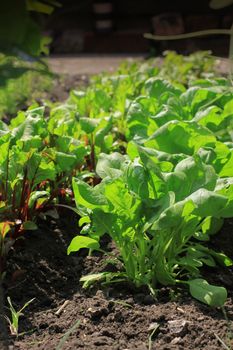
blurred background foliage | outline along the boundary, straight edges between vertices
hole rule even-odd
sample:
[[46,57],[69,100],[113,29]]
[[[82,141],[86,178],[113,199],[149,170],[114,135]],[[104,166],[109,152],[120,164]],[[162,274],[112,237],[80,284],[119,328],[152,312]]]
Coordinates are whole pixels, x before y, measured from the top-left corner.
[[47,15],[51,14],[55,7],[59,6],[59,2],[52,0],[46,0],[42,2],[35,0],[10,0],[1,2],[0,9],[0,48],[1,52],[15,53],[16,54],[21,52],[33,56],[38,56],[43,53],[48,55],[48,45],[51,40],[49,37],[43,36],[39,25],[33,16],[36,13],[41,13]]

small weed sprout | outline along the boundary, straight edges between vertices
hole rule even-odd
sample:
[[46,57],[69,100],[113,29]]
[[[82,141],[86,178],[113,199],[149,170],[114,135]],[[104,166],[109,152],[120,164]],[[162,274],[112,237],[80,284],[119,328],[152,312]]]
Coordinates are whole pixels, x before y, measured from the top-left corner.
[[34,298],[25,303],[23,307],[18,311],[16,311],[12,304],[11,299],[10,297],[7,297],[7,300],[9,305],[9,309],[11,313],[11,319],[7,316],[5,316],[6,319],[9,324],[11,335],[19,336],[18,329],[19,331],[19,317],[23,315],[22,311],[27,307],[28,307],[30,303],[31,303],[36,299]]

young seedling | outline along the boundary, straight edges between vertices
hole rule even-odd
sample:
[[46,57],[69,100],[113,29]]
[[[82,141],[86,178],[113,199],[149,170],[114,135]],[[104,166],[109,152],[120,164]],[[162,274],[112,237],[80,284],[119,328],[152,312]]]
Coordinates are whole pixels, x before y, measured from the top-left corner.
[[152,326],[150,336],[149,334],[148,345],[148,350],[151,350],[152,348],[153,342],[153,338],[156,334],[157,331],[159,331],[159,327],[160,327],[159,323],[154,323]]
[[7,300],[9,305],[9,309],[11,313],[11,319],[7,316],[5,316],[6,319],[9,324],[11,335],[15,335],[17,338],[19,335],[19,317],[23,315],[22,311],[27,307],[28,307],[30,303],[31,303],[36,299],[34,298],[25,303],[23,307],[18,311],[16,311],[12,304],[11,299],[10,297],[7,297]]

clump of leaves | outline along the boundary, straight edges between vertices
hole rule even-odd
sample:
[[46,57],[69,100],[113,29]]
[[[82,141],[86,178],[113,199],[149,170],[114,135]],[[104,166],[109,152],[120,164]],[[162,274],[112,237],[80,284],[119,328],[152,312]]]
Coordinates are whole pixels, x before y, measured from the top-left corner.
[[[111,274],[106,272],[91,276],[83,277],[84,285],[89,285],[93,280],[130,279],[136,286],[145,285],[152,289],[159,284],[169,284],[184,283],[189,286],[191,294],[210,305],[217,306],[224,302],[226,295],[225,289],[211,286],[201,278],[200,268],[204,263],[212,267],[217,260],[229,266],[232,260],[207,248],[203,242],[207,241],[212,233],[219,231],[224,217],[232,216],[231,191],[225,191],[232,176],[232,90],[229,80],[215,77],[211,73],[213,68],[213,62],[208,53],[199,53],[186,58],[169,52],[161,68],[154,63],[122,65],[116,75],[112,76],[105,75],[94,78],[90,87],[85,91],[74,91],[66,105],[56,111],[50,122],[50,127],[58,133],[73,133],[79,138],[84,138],[91,149],[91,169],[103,182],[92,188],[93,182],[86,183],[79,177],[73,180],[73,188],[79,213],[82,217],[80,224],[85,225],[82,231],[83,235],[76,237],[69,247],[68,252],[76,251],[84,247],[100,250],[99,237],[107,232],[115,242],[119,250],[119,258],[124,267],[124,272]],[[97,145],[98,135],[102,135],[100,125],[105,122],[110,117],[108,127],[103,126],[103,143]],[[124,154],[127,147],[129,158],[119,153],[110,153],[117,150]],[[173,71],[172,62],[176,62],[177,68]],[[171,78],[170,71],[175,72]],[[205,207],[210,206],[209,212]]]
[[[229,216],[229,212],[233,209],[231,202],[222,189],[221,195],[216,189],[217,176],[212,166],[204,164],[198,156],[188,157],[178,163],[174,169],[172,164],[168,162],[161,164],[155,156],[149,156],[144,149],[139,147],[139,157],[132,161],[126,157],[116,153],[109,156],[102,154],[97,165],[97,172],[103,180],[99,185],[92,187],[77,179],[73,178],[73,189],[78,210],[82,216],[81,224],[87,223],[82,232],[89,236],[81,235],[74,238],[68,249],[68,254],[84,247],[94,250],[100,249],[99,238],[105,233],[109,233],[119,250],[119,258],[126,271],[112,274],[108,273],[98,274],[97,279],[125,278],[130,280],[137,286],[147,285],[150,289],[154,289],[158,284],[167,285],[173,285],[177,283],[184,283],[190,286],[190,292],[196,298],[212,306],[221,306],[226,300],[226,290],[222,287],[211,286],[207,282],[200,278],[200,267],[204,265],[215,266],[217,260],[228,267],[233,262],[221,253],[217,253],[205,246],[202,242],[208,240],[212,232],[212,219],[221,223],[221,218]],[[84,277],[85,285],[89,284],[95,280],[95,275]],[[161,172],[161,166],[166,170]]]
[[72,175],[76,174],[83,163],[86,152],[85,145],[81,142],[72,138],[55,135],[50,134],[47,127],[47,122],[44,116],[44,108],[39,107],[23,112],[19,113],[17,117],[12,120],[9,126],[2,122],[0,125],[0,148],[1,152],[0,161],[0,172],[1,176],[0,189],[0,231],[1,261],[0,272],[4,271],[4,258],[14,241],[26,230],[33,230],[37,229],[36,220],[40,215],[44,219],[47,216],[58,217],[54,205],[58,200],[65,196],[69,197],[68,190]]
[[11,56],[0,54],[0,116],[1,120],[5,116],[9,117],[16,114],[18,110],[26,105],[29,105],[38,98],[43,98],[46,92],[50,91],[52,87],[53,81],[52,79],[53,75],[41,62],[27,62],[22,59]]
[[202,78],[207,78],[214,77],[215,63],[215,59],[211,55],[211,51],[200,51],[188,56],[180,55],[173,51],[164,51],[164,59],[158,76],[167,80],[168,76],[171,81],[180,83],[186,85],[194,80]]

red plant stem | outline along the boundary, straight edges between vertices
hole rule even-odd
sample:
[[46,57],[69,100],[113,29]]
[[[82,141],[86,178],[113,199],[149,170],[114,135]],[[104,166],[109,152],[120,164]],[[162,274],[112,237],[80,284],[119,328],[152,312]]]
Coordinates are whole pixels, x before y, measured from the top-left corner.
[[21,217],[19,218],[23,219],[22,216],[23,213],[22,212],[24,207],[25,195],[26,186],[27,180],[27,172],[28,174],[27,166],[24,173],[24,175],[22,187],[21,197],[20,201],[20,205],[19,209],[20,215]]
[[14,212],[15,211],[16,201],[16,186],[15,186],[13,191],[12,200],[12,211]]
[[26,194],[24,196],[25,200],[25,204],[23,208],[23,221],[24,221],[28,220],[29,216],[29,202],[31,193],[33,189],[34,184],[39,167],[41,163],[41,159],[38,164],[33,177],[30,186],[29,183],[30,182],[26,181],[27,188],[26,186]]
[[1,184],[1,200],[4,201],[5,199],[5,189],[3,181]]
[[28,206],[31,190],[30,192],[30,187],[28,181],[26,182],[25,195],[25,203],[23,209],[22,207],[23,216],[22,214],[22,219],[23,221],[27,221],[28,219]]

